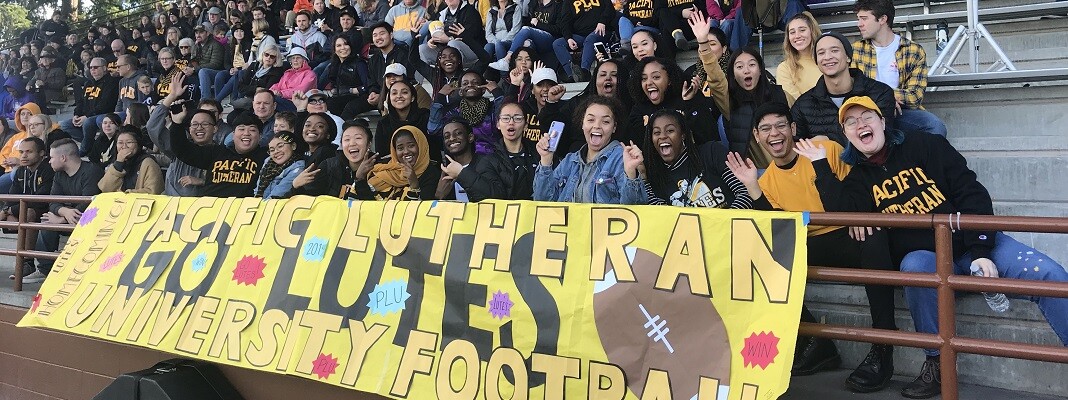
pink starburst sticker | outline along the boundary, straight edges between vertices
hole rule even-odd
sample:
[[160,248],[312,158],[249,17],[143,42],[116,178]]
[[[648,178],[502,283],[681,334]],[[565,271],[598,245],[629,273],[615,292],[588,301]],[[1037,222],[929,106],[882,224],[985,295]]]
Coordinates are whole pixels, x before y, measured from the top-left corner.
[[754,332],[748,338],[744,339],[744,346],[741,352],[745,367],[754,367],[758,366],[762,369],[766,369],[774,360],[779,353],[778,346],[780,339],[771,332],[760,332],[759,334]]
[[121,251],[116,253],[104,260],[104,262],[100,264],[99,271],[101,272],[105,272],[109,271],[120,263],[122,262],[124,255]]
[[265,276],[263,272],[266,266],[263,257],[245,256],[238,261],[234,270],[232,280],[240,284],[255,286],[261,278]]
[[42,294],[38,293],[33,297],[32,304],[30,309],[30,313],[32,313],[36,311],[36,310],[39,306],[42,299]]
[[325,354],[321,353],[312,363],[313,365],[312,372],[320,379],[327,379],[336,372],[338,365],[339,367],[338,359],[331,354]]

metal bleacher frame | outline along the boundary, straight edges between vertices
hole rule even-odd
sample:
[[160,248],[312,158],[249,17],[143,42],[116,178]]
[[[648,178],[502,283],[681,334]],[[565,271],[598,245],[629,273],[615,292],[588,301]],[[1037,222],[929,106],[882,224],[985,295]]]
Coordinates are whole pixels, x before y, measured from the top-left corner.
[[[957,73],[940,73],[932,70],[928,78],[928,87],[945,86],[958,86],[1068,80],[1068,68],[1047,68],[1043,69]],[[905,36],[911,38],[915,30],[926,25],[933,25],[943,21],[952,24],[968,23],[968,10],[961,10],[930,13],[931,0],[895,0],[895,5],[900,6],[922,3],[923,13],[895,16],[894,26],[905,28]],[[1041,17],[1068,13],[1068,2],[1056,2],[1052,0],[1048,3],[1031,4],[984,8],[978,8],[978,20],[995,21]],[[811,11],[816,17],[840,13],[851,12],[856,0],[841,0],[809,5]],[[820,24],[821,30],[848,33],[856,32],[857,26],[854,20]],[[968,49],[974,52],[978,49]]]

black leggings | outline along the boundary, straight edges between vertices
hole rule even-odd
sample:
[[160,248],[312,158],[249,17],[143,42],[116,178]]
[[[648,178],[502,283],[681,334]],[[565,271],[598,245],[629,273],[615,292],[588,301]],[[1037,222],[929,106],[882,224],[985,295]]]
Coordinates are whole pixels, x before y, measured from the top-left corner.
[[[844,267],[883,270],[897,270],[890,259],[886,230],[879,230],[868,236],[864,242],[856,241],[849,236],[847,227],[808,238],[808,262],[810,266],[827,267]],[[865,285],[865,290],[868,298],[873,328],[897,330],[894,315],[894,295],[892,286],[878,285]],[[803,305],[801,316],[801,322],[818,322],[814,315]]]

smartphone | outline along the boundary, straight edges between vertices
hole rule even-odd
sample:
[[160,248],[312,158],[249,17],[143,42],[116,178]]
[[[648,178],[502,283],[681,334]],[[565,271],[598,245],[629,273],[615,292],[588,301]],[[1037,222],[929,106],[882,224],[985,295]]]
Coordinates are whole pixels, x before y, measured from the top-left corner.
[[548,150],[551,152],[555,152],[556,150],[564,129],[564,123],[559,121],[553,121],[551,124],[547,133],[549,135],[548,146]]
[[595,46],[595,51],[601,54],[603,54],[606,58],[610,58],[608,52],[604,43],[602,42],[597,42],[593,45]]

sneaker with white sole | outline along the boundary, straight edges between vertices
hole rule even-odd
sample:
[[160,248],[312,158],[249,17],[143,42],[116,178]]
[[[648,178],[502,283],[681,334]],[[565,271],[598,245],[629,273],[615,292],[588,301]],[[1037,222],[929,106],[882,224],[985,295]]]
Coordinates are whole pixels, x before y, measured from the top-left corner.
[[[31,274],[36,271],[36,267],[31,260],[27,260],[23,263],[22,276],[25,277]],[[15,274],[9,275],[9,280],[15,280]]]
[[489,64],[489,68],[490,67],[499,71],[505,72],[509,72],[509,60],[505,58],[501,59],[496,61]]
[[23,277],[22,282],[24,284],[33,284],[43,282],[46,278],[48,276],[39,271],[35,271],[28,275]]

